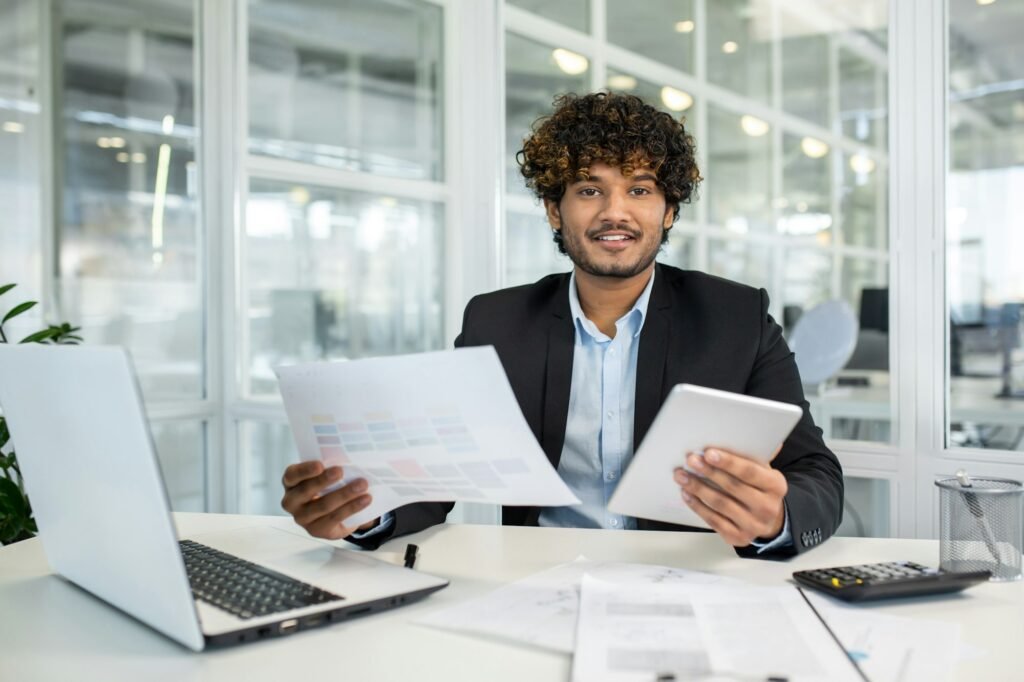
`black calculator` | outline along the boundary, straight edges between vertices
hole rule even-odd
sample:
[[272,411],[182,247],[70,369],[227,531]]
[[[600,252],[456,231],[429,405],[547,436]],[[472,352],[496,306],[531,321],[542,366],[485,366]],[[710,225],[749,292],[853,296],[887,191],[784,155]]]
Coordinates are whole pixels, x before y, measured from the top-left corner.
[[927,595],[956,592],[978,583],[986,581],[991,577],[990,571],[962,572],[949,572],[936,568],[931,568],[907,561],[888,562],[798,571],[793,573],[793,578],[800,584],[823,592],[843,600],[852,602],[879,599]]

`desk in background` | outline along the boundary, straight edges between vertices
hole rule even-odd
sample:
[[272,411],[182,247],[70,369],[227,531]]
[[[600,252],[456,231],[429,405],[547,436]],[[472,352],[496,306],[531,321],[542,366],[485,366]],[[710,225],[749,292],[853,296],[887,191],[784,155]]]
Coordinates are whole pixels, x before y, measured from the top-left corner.
[[[27,682],[38,680],[163,680],[185,682],[196,680],[361,680],[540,682],[569,680],[570,657],[431,629],[408,623],[417,614],[484,594],[498,586],[583,555],[593,560],[614,560],[667,565],[714,572],[765,585],[783,584],[795,569],[899,559],[937,565],[937,541],[837,538],[788,562],[742,559],[711,534],[444,525],[383,545],[378,555],[399,562],[407,540],[418,543],[421,551],[417,568],[451,579],[451,586],[421,602],[389,612],[275,640],[195,655],[50,573],[37,539],[0,549],[0,680]],[[1024,640],[1024,582],[981,585],[958,597],[922,599],[868,606],[885,613],[961,623],[964,641],[977,648],[982,656],[959,664],[955,679],[996,681],[1024,679],[1021,645]],[[295,527],[285,518],[202,514],[175,514],[182,535],[258,524]]]

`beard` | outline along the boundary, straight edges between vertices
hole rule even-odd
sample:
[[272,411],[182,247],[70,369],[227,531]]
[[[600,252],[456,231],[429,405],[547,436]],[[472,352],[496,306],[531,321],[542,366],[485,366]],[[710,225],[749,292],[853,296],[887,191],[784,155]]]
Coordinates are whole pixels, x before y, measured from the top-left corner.
[[[668,231],[663,228],[656,238],[648,238],[645,242],[643,233],[637,230],[608,225],[604,225],[581,234],[574,230],[561,229],[562,243],[569,258],[577,268],[593,276],[619,278],[625,279],[633,277],[643,272],[654,262]],[[629,260],[617,259],[601,262],[588,252],[588,245],[600,235],[610,231],[627,232],[641,248],[638,255]]]

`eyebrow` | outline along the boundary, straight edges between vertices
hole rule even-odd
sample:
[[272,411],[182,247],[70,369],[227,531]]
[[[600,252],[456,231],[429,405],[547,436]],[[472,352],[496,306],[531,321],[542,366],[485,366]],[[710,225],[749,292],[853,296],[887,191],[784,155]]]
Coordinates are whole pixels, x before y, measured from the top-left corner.
[[[649,181],[657,183],[657,179],[655,175],[648,173],[640,173],[629,176],[629,179],[636,182]],[[577,183],[590,182],[602,182],[602,177],[597,175],[591,175],[585,180],[576,181]]]

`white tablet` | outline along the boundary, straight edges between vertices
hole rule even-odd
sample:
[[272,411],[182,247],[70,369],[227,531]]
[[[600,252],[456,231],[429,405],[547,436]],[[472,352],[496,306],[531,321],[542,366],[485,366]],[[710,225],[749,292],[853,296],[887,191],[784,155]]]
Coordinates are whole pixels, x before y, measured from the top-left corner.
[[673,478],[674,469],[685,465],[686,454],[714,447],[768,463],[803,414],[800,407],[790,404],[686,384],[679,384],[673,388],[660,410],[608,504],[609,511],[623,515],[705,528],[709,525],[683,502],[680,488]]

